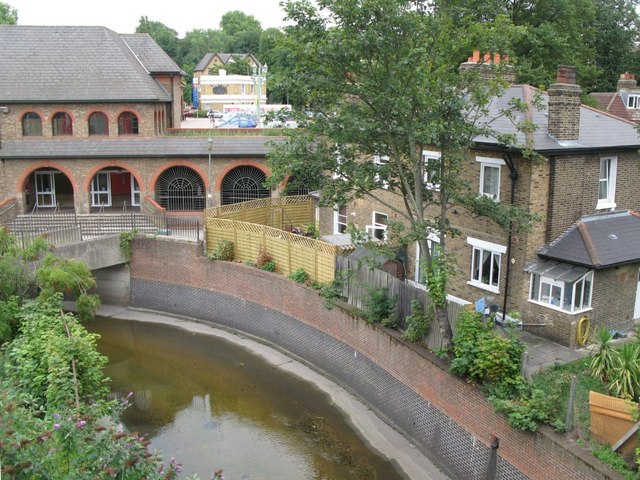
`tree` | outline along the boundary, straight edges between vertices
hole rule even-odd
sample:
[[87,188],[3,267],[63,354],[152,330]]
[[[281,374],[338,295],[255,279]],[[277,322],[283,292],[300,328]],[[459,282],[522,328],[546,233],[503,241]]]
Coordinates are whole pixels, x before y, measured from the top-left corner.
[[[285,5],[288,16],[296,24],[285,29],[294,67],[281,77],[286,87],[303,96],[316,114],[305,128],[288,132],[286,141],[275,146],[267,161],[274,175],[269,180],[273,186],[290,176],[316,179],[322,204],[328,206],[345,205],[357,198],[368,197],[395,214],[402,222],[394,226],[391,240],[407,245],[418,241],[423,262],[431,267],[432,296],[436,304],[436,318],[446,345],[451,338],[444,292],[450,267],[446,246],[447,238],[457,233],[448,218],[453,205],[463,205],[482,215],[507,219],[500,223],[507,225],[523,212],[504,212],[501,205],[492,202],[494,211],[487,211],[460,172],[477,135],[497,137],[506,145],[513,144],[513,138],[499,135],[486,119],[491,98],[502,93],[505,85],[498,76],[492,80],[484,80],[476,73],[458,74],[457,66],[473,49],[495,47],[511,28],[501,17],[496,23],[466,25],[466,35],[461,34],[450,16],[432,12],[421,2],[406,0],[361,0],[356,8],[351,2],[320,0],[317,7],[304,0],[289,0]],[[442,261],[433,262],[428,243],[429,234],[439,235]],[[440,150],[440,158],[434,162],[425,162],[421,154],[425,148]],[[389,160],[378,164],[371,161],[376,156]],[[438,185],[439,189],[429,188],[425,178]],[[511,117],[514,113],[506,110],[503,115]]]
[[17,10],[6,3],[0,2],[0,24],[16,25],[18,20],[18,14]]
[[262,29],[260,22],[253,17],[240,11],[229,11],[222,16],[220,23],[220,27],[224,33],[228,36],[229,40],[227,47],[228,53],[252,53],[257,52],[259,48],[260,36]]

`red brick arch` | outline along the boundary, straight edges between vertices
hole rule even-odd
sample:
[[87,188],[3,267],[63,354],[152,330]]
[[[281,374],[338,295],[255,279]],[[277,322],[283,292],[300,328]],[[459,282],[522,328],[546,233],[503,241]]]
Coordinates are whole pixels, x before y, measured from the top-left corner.
[[22,193],[28,181],[29,176],[36,170],[44,168],[56,169],[64,173],[71,183],[73,190],[75,196],[78,192],[78,182],[71,170],[53,161],[46,160],[28,166],[18,178],[15,191],[18,195]]
[[215,182],[215,190],[220,192],[221,188],[222,182],[227,174],[232,170],[238,167],[243,166],[252,166],[262,171],[265,175],[267,177],[271,176],[271,172],[264,163],[259,162],[255,160],[243,159],[245,160],[237,160],[231,163],[224,168],[218,175]]
[[190,161],[184,160],[173,160],[165,163],[157,169],[149,181],[148,192],[155,191],[155,187],[159,177],[165,171],[170,168],[176,166],[184,166],[190,168],[196,172],[203,180],[205,188],[208,192],[208,183],[207,172],[197,165]]
[[146,192],[145,185],[143,180],[139,172],[135,170],[132,166],[124,162],[118,161],[105,161],[87,171],[82,188],[82,192],[90,192],[91,181],[96,174],[101,170],[111,167],[116,167],[121,168],[133,175],[137,182],[141,192]]

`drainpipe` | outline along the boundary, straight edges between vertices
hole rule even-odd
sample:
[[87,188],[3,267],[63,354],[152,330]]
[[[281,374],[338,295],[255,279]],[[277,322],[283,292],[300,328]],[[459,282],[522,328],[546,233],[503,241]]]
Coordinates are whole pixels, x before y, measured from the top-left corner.
[[[513,233],[512,222],[510,221],[509,223],[507,249],[506,253],[507,261],[507,266],[505,276],[505,282],[503,306],[503,322],[506,322],[507,310],[507,301],[509,290],[509,284],[511,265],[511,256]],[[510,202],[512,206],[515,201],[515,192],[516,182],[518,178],[518,174],[510,152],[506,152],[502,155],[504,160],[509,169],[509,177],[511,180],[511,195]]]

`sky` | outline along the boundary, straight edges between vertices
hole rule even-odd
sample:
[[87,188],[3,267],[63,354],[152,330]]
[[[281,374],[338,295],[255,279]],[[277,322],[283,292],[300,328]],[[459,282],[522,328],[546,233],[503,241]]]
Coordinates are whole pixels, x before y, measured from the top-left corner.
[[198,29],[218,29],[222,15],[229,11],[239,10],[254,17],[260,22],[263,29],[284,26],[284,13],[279,5],[280,0],[194,0],[184,3],[165,0],[103,0],[99,1],[87,0],[0,0],[18,11],[18,25],[53,25],[62,26],[69,25],[104,26],[118,33],[134,33],[139,23],[140,17],[145,16],[151,21],[157,21],[178,32],[178,37],[182,39],[187,31]]

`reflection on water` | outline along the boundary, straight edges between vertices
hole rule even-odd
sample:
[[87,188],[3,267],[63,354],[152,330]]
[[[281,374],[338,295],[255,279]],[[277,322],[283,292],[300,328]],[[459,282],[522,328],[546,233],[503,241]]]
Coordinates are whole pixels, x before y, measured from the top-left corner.
[[226,480],[383,480],[403,479],[392,463],[370,451],[324,394],[308,383],[281,371],[244,349],[219,338],[195,334],[164,325],[99,318],[87,325],[90,331],[100,333],[99,350],[110,358],[106,373],[112,380],[112,391],[120,395],[134,391],[133,404],[125,413],[124,420],[130,430],[148,434],[151,441],[150,450],[159,449],[167,461],[173,456],[182,464],[184,476],[196,473],[202,479],[209,479],[213,470],[223,467]]

